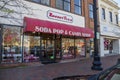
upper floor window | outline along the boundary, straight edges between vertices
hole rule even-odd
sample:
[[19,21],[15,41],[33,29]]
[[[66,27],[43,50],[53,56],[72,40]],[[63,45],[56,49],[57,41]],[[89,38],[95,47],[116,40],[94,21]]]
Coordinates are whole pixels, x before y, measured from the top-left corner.
[[116,24],[118,24],[118,15],[116,15]]
[[89,4],[89,17],[93,19],[93,4]]
[[106,9],[102,8],[102,19],[105,20],[105,10]]
[[46,5],[50,5],[50,0],[31,0],[34,2]]
[[70,0],[56,0],[56,8],[62,9],[66,11],[70,11]]
[[109,14],[110,18],[110,22],[114,21],[112,19],[112,12],[110,10]]
[[81,16],[82,12],[82,9],[81,0],[74,0],[74,11],[76,14],[80,14]]

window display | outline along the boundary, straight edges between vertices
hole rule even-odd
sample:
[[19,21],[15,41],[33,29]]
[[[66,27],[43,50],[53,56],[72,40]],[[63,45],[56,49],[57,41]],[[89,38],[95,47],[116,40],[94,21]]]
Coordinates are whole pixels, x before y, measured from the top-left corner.
[[30,36],[25,36],[24,39],[24,54],[23,52],[24,56],[24,62],[30,62],[39,61],[40,45],[40,37]]
[[85,56],[85,44],[84,39],[77,39],[75,40],[76,52],[76,56],[79,56],[77,57],[81,56]]
[[3,38],[2,58],[2,62],[5,63],[15,63],[22,62],[22,59],[25,62],[45,61],[49,61],[54,60],[58,61],[62,59],[69,59],[80,58],[80,56],[85,56],[85,46],[84,39],[76,39],[72,37],[73,38],[67,37],[69,38],[61,37],[60,35],[56,35],[42,34],[42,35],[38,33],[34,33],[26,34],[26,32],[23,38],[22,32],[22,28],[20,27],[12,26],[4,26],[3,29]]
[[74,58],[74,53],[75,55],[74,50],[74,39],[67,38],[63,38],[62,41],[62,58],[65,59],[69,59]]
[[65,59],[78,58],[80,58],[80,56],[85,56],[85,46],[84,39],[73,39],[67,38],[63,38],[62,41],[62,58]]
[[104,41],[104,50],[109,50],[109,53],[112,53],[113,47],[113,41],[114,40],[105,38]]
[[12,63],[21,62],[22,58],[21,47],[21,28],[20,27],[10,26],[4,26],[3,29],[3,43],[2,58],[2,62],[5,63]]
[[105,38],[104,41],[104,50],[108,50],[112,49],[113,43],[112,45],[112,40]]

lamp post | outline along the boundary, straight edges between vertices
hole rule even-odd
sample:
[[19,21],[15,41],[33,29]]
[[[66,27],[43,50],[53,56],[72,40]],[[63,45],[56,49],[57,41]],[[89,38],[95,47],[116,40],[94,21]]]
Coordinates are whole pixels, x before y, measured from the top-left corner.
[[97,18],[97,10],[96,1],[98,0],[93,0],[93,10],[94,24],[94,53],[93,66],[90,68],[93,70],[102,70],[103,68],[101,66],[100,57],[98,53],[99,52],[98,49],[98,41],[99,37],[98,32],[98,28],[97,21],[98,23]]
[[0,64],[2,61],[2,45],[1,47],[2,43],[2,27],[0,23]]

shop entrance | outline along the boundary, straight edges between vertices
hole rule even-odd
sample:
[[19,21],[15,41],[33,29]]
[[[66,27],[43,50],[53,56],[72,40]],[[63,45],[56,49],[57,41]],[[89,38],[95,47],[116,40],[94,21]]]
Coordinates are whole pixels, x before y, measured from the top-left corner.
[[41,48],[40,51],[41,49],[40,54],[40,58],[41,62],[44,62],[42,63],[47,62],[51,62],[52,61],[53,63],[54,59],[54,40],[51,38],[42,38],[41,41],[41,46],[40,44]]
[[40,61],[43,63],[51,63],[56,62],[61,59],[61,54],[60,56],[61,51],[61,47],[59,46],[61,46],[60,41],[60,37],[58,37],[55,35],[47,35],[47,34],[41,37],[40,47],[41,45],[40,54]]
[[26,62],[30,62],[39,61],[44,64],[45,63],[51,63],[56,62],[60,60],[61,60],[62,55],[60,54],[62,54],[61,51],[61,37],[57,35],[53,34],[45,34],[33,33],[35,34],[27,35],[27,33],[24,37],[24,48],[23,46],[24,50],[23,48],[24,53],[23,51],[24,55],[24,61]]

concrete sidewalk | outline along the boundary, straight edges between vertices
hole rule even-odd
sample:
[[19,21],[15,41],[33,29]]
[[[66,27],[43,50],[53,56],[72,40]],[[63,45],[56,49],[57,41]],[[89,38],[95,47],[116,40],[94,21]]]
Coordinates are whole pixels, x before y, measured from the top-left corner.
[[[56,77],[64,76],[77,75],[92,75],[96,73],[98,73],[101,71],[97,71],[91,70],[92,63],[92,59],[81,59],[83,60],[73,62],[63,63],[57,63],[44,65],[40,65],[40,67],[37,63],[37,66],[20,67],[14,68],[4,69],[0,69],[0,80],[51,80]],[[101,58],[102,66],[104,70],[116,64],[117,63],[117,59],[120,58],[120,55],[111,55],[113,56],[109,56]]]

